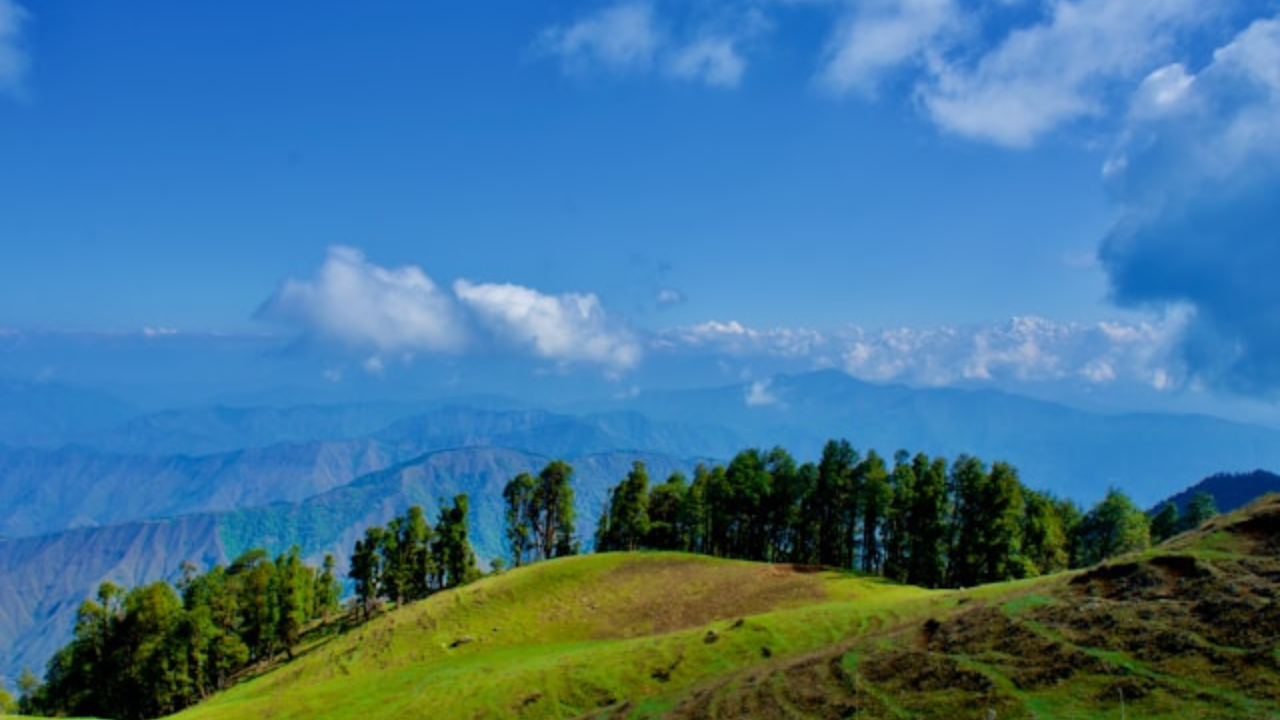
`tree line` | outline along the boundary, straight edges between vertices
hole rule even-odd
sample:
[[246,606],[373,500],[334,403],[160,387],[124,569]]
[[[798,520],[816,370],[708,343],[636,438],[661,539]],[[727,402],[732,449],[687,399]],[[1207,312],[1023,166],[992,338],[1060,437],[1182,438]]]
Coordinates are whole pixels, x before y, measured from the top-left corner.
[[[107,581],[78,610],[73,639],[50,659],[42,685],[28,670],[20,677],[18,711],[30,715],[99,717],[126,720],[161,717],[179,711],[224,688],[248,668],[285,654],[290,658],[308,626],[324,628],[339,609],[344,587],[335,574],[336,561],[327,554],[320,569],[303,563],[297,546],[273,559],[263,548],[247,551],[227,566],[218,565],[202,575],[192,563],[183,563],[181,579],[175,585],[162,581],[127,590]],[[467,532],[468,497],[459,494],[450,507],[442,504],[434,529],[419,505],[381,526],[369,527],[353,549],[348,576],[355,586],[355,619],[366,619],[385,601],[402,604],[476,579],[480,574]]]
[[637,461],[628,475],[610,490],[594,537],[597,551],[648,549],[679,550],[729,558],[820,565],[858,570],[925,587],[961,587],[1037,575],[1093,564],[1116,554],[1144,548],[1151,544],[1153,525],[1125,494],[1114,488],[1087,513],[1071,501],[1027,487],[1011,464],[962,455],[953,460],[899,451],[890,463],[872,449],[864,456],[843,439],[827,442],[818,461],[798,464],[784,448],[742,450],[728,464],[698,465],[691,480],[678,471],[659,484],[651,484],[645,465]]

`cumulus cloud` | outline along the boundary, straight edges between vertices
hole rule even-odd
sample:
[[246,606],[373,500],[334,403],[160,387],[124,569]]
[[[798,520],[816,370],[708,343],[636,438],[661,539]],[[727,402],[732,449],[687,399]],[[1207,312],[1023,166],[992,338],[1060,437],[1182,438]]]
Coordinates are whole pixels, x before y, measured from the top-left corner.
[[333,247],[313,280],[288,279],[260,308],[258,317],[297,327],[306,334],[372,353],[362,365],[371,375],[384,372],[386,354],[409,359],[414,353],[457,354],[480,350],[488,340],[552,361],[601,365],[614,371],[632,368],[640,358],[641,348],[626,329],[607,315],[595,294],[548,295],[523,286],[508,284],[476,284],[460,278],[450,288],[437,285],[419,266],[388,269],[369,262],[360,251],[347,247]]
[[574,293],[549,295],[524,287],[508,284],[473,284],[465,280],[454,282],[454,290],[459,300],[467,306],[481,322],[498,336],[531,350],[534,354],[547,359],[596,363],[620,369],[632,368],[640,358],[640,346],[629,333],[613,325],[595,295]]
[[369,263],[358,249],[340,246],[331,248],[315,280],[287,280],[259,311],[260,317],[297,325],[322,337],[354,345],[371,347],[381,351],[398,350],[415,350],[431,352],[460,352],[468,343],[468,334],[465,322],[453,298],[434,283],[420,268],[413,266],[389,269]]
[[565,74],[581,75],[599,72],[618,74],[638,74],[655,71],[672,78],[718,87],[732,88],[740,84],[748,64],[742,46],[768,26],[760,13],[753,9],[734,17],[732,21],[696,25],[683,31],[671,28],[659,20],[655,5],[649,2],[624,2],[603,8],[568,24],[551,26],[541,33],[534,46],[540,53],[558,58]]
[[1178,347],[1189,372],[1208,384],[1248,394],[1275,395],[1280,386],[1280,286],[1274,275],[1280,264],[1280,53],[1280,18],[1259,19],[1214,53],[1211,61],[1196,73],[1174,64],[1150,74],[1136,95],[1125,138],[1106,168],[1106,178],[1124,213],[1100,246],[1099,257],[1109,277],[1115,301],[1128,305],[1178,311],[1187,319]]
[[24,90],[24,84],[29,65],[29,57],[26,51],[23,36],[23,27],[29,18],[27,11],[14,0],[0,0],[0,94],[7,94],[13,97],[20,97]]

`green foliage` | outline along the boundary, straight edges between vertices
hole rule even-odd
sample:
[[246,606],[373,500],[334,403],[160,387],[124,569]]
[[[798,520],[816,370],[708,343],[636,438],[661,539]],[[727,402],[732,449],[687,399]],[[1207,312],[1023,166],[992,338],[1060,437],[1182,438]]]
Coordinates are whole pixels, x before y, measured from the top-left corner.
[[318,606],[312,597],[320,573],[302,563],[296,548],[272,561],[264,550],[251,550],[241,555],[228,567],[218,566],[202,575],[185,563],[179,592],[163,581],[126,590],[103,582],[95,599],[84,602],[78,611],[74,638],[50,660],[43,685],[36,682],[34,676],[21,678],[23,713],[130,719],[156,717],[176,712],[227,686],[234,675],[253,662],[269,658],[282,649],[290,653],[303,625],[314,618]]
[[650,529],[649,506],[649,480],[645,463],[636,460],[626,478],[610,490],[596,538],[597,551],[622,550],[635,550],[645,542]]
[[979,458],[961,455],[949,468],[946,459],[896,452],[891,472],[880,455],[871,449],[863,459],[846,440],[827,442],[820,463],[798,465],[783,448],[742,450],[726,465],[698,466],[691,486],[679,475],[645,493],[648,477],[640,463],[609,492],[596,535],[596,550],[684,549],[711,555],[772,562],[833,564],[927,587],[967,586],[1060,571],[1070,566],[1072,541],[1080,522],[1076,506],[1026,489],[1013,465],[995,461],[989,470]]
[[1182,531],[1193,529],[1217,515],[1218,511],[1214,498],[1209,492],[1201,491],[1193,495],[1187,506],[1186,511],[1179,525]]
[[1081,565],[1092,565],[1119,554],[1146,549],[1150,544],[1150,530],[1147,515],[1137,508],[1129,497],[1116,488],[1112,488],[1102,500],[1084,516],[1077,534],[1078,554]]
[[1172,502],[1166,502],[1151,520],[1150,527],[1151,539],[1153,543],[1160,543],[1182,531],[1183,524],[1176,504]]
[[519,567],[525,562],[526,556],[532,548],[533,525],[535,521],[534,504],[535,479],[527,473],[519,473],[508,482],[503,491],[505,514],[505,535],[512,557],[512,567]]
[[561,460],[556,460],[547,464],[536,479],[532,496],[532,526],[535,548],[538,559],[548,559],[576,554],[574,491],[571,482],[574,471],[571,465]]

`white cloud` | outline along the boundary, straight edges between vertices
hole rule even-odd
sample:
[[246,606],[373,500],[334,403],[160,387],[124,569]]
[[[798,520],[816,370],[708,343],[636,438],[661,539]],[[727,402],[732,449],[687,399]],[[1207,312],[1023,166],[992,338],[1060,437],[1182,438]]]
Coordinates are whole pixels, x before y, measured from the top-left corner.
[[[869,95],[896,72],[913,78],[915,96],[931,119],[944,130],[973,139],[1014,147],[1028,146],[1059,126],[1082,119],[1107,115],[1114,107],[1118,87],[1132,87],[1157,69],[1170,66],[1179,40],[1229,3],[1208,3],[1201,0],[1044,0],[1041,13],[1028,13],[1015,2],[986,3],[978,8],[951,0],[869,0],[851,4],[829,40],[818,76],[819,85],[837,93],[854,92]],[[1172,72],[1152,80],[1165,82],[1162,93],[1177,93],[1179,79]]]
[[541,33],[534,47],[541,53],[559,58],[563,72],[570,75],[582,75],[598,72],[635,75],[655,71],[675,79],[699,83],[715,87],[731,88],[739,86],[748,65],[743,49],[744,44],[767,29],[768,23],[757,9],[727,15],[718,23],[673,30],[659,20],[653,4],[649,2],[623,2],[605,8],[569,24],[552,26]]
[[24,91],[24,84],[29,65],[29,57],[24,46],[23,35],[23,26],[29,18],[28,12],[14,0],[0,0],[0,94],[7,94],[13,97],[21,97]]
[[1128,0],[1057,0],[1051,3],[1047,21],[1010,32],[997,47],[981,55],[976,62],[952,61],[940,55],[931,60],[930,78],[918,89],[924,105],[937,124],[957,134],[1012,146],[1026,146],[1061,124],[1106,113],[1109,83],[1142,77],[1164,63],[1177,33],[1205,17],[1204,4],[1195,0],[1162,0],[1153,3]]
[[485,337],[556,362],[600,364],[612,371],[628,370],[640,361],[641,346],[624,326],[607,315],[596,295],[573,293],[550,295],[515,284],[476,284],[460,278],[449,288],[440,288],[417,265],[390,269],[371,264],[356,248],[332,247],[314,280],[289,279],[259,310],[259,317],[292,325],[307,334],[360,349],[375,351],[361,363],[367,373],[378,374],[385,370],[387,353],[395,353],[408,364],[415,353],[455,354],[477,350]]
[[740,82],[746,67],[746,61],[737,49],[735,41],[731,38],[723,37],[702,38],[674,51],[669,62],[669,72],[676,77],[688,80],[701,81],[708,85],[726,87],[736,87]]
[[619,370],[631,368],[640,360],[640,346],[630,334],[613,323],[607,316],[595,295],[574,293],[548,295],[529,288],[510,284],[473,284],[465,280],[456,280],[453,289],[459,300],[469,308],[479,320],[499,337],[531,350],[539,357],[560,361],[597,363]]
[[828,333],[799,329],[756,330],[735,322],[714,322],[662,332],[657,345],[663,352],[694,352],[748,360],[766,358],[787,360],[791,371],[833,366],[863,380],[933,386],[972,384],[1006,387],[1030,383],[1127,383],[1147,385],[1158,367],[1164,372],[1167,387],[1175,387],[1177,374],[1169,366],[1170,351],[1187,318],[1173,312],[1160,322],[1136,323],[1104,322],[1090,324],[1053,322],[1039,318],[1015,318],[1001,325],[964,327],[864,329],[855,326]]
[[919,61],[945,31],[953,28],[957,22],[956,8],[953,0],[870,0],[852,5],[854,9],[842,22],[826,49],[819,77],[821,85],[835,92],[856,91],[871,95],[886,73],[909,61]]
[[757,407],[774,405],[778,403],[778,399],[770,390],[771,380],[754,381],[748,388],[744,399],[747,406],[752,407]]
[[453,299],[416,266],[388,269],[368,263],[362,253],[354,248],[337,246],[330,249],[315,281],[289,279],[259,311],[261,317],[293,324],[322,337],[361,347],[371,347],[382,351],[408,349],[435,352],[459,352],[469,343],[467,329]]
[[636,71],[646,69],[650,66],[662,40],[656,25],[652,6],[646,3],[623,3],[605,9],[569,25],[552,27],[542,33],[539,44],[543,51],[559,57],[566,72],[576,73],[589,71],[599,66],[612,71]]

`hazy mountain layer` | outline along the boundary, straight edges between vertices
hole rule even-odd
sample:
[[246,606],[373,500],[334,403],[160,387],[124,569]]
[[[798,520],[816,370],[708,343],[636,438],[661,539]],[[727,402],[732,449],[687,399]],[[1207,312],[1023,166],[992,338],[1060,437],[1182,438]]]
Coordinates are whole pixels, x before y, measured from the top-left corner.
[[[0,647],[6,648],[0,672],[12,679],[24,665],[41,674],[47,657],[70,638],[77,607],[106,579],[126,586],[162,579],[176,579],[179,566],[188,558],[203,568],[228,561],[250,547],[265,547],[274,554],[298,544],[309,561],[318,562],[326,551],[334,553],[343,574],[353,545],[369,525],[383,524],[412,504],[422,504],[434,524],[440,500],[465,492],[471,497],[471,542],[485,561],[503,555],[501,489],[510,478],[521,472],[537,473],[552,457],[506,449],[464,448],[433,452],[380,471],[298,503],[280,503],[222,513],[208,513],[165,520],[80,529],[47,536],[0,541]],[[579,537],[590,540],[606,489],[624,476],[635,460],[645,460],[654,479],[661,480],[676,470],[690,471],[691,462],[650,453],[614,452],[567,458],[575,469]]]

